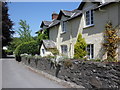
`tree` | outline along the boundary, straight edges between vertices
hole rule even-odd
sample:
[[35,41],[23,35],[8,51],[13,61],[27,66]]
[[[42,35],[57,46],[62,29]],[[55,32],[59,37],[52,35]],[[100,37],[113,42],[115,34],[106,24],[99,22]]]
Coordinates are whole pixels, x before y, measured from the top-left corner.
[[107,60],[111,60],[110,59],[114,61],[116,60],[116,55],[117,55],[116,51],[118,47],[120,41],[120,37],[118,35],[119,28],[116,26],[117,27],[113,27],[111,22],[108,22],[105,27],[104,37],[104,41],[103,45],[105,50],[107,53]]
[[76,44],[74,46],[74,58],[82,58],[86,55],[87,51],[86,53],[86,47],[87,45],[84,39],[84,37],[83,39],[81,34],[79,34],[77,40]]
[[19,39],[21,38],[15,37],[14,37],[12,41],[11,40],[9,47],[8,45],[8,50],[11,50],[13,53],[17,46],[18,46],[22,43],[24,43]]
[[20,37],[20,39],[22,42],[26,42],[34,40],[31,35],[31,32],[30,27],[27,23],[26,20],[20,20],[19,24],[20,26],[19,30],[17,31]]
[[19,24],[20,26],[18,31],[17,31],[20,37],[13,38],[12,42],[10,42],[10,44],[8,48],[8,50],[12,51],[13,53],[17,47],[21,44],[25,42],[34,41],[35,39],[31,36],[31,32],[30,27],[26,22],[25,20],[23,21],[24,20],[20,20]]
[[2,46],[7,46],[12,39],[12,35],[14,32],[12,29],[13,23],[9,17],[8,11],[8,7],[6,2],[2,2]]
[[42,31],[44,32],[38,32],[38,39],[37,40],[40,45],[42,41],[42,40],[49,39],[49,32],[46,28],[45,30]]
[[[7,46],[10,42],[12,40],[12,36],[14,32],[12,29],[13,23],[9,17],[8,10],[7,2],[2,2],[2,47],[5,46]],[[5,54],[4,51],[3,51],[2,55],[4,58]]]

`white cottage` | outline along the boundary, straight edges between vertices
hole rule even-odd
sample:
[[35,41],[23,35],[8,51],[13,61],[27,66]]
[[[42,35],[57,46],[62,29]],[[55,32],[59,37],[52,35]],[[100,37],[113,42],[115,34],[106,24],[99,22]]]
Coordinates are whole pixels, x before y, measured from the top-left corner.
[[56,48],[55,42],[51,40],[43,40],[42,43],[40,50],[40,53],[41,57],[50,56],[55,56],[51,53],[53,52],[48,51],[48,49],[52,49]]

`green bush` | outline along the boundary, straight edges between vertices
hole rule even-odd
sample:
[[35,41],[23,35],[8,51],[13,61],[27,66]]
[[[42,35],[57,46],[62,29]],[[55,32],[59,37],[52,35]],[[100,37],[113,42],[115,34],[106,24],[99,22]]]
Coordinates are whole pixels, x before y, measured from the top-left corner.
[[20,54],[24,54],[25,53],[33,55],[37,54],[39,50],[38,47],[38,45],[36,41],[28,41],[30,42],[26,42],[19,45],[15,50],[15,56],[20,56]]
[[51,52],[52,52],[53,55],[58,55],[59,54],[59,50],[58,52],[57,48],[48,48],[50,49],[46,49]]
[[6,51],[7,55],[13,55],[13,51],[11,50],[6,50],[5,53]]
[[84,39],[84,37],[83,39],[81,34],[79,34],[77,40],[76,44],[74,46],[74,58],[82,58],[87,54],[86,49],[87,45]]

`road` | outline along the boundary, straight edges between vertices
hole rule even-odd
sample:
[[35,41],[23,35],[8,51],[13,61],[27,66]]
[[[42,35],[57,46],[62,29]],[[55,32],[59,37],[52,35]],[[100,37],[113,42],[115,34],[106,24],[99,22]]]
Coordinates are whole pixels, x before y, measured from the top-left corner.
[[30,70],[20,63],[19,63],[13,59],[9,59],[11,58],[7,59],[3,59],[2,62],[2,88],[65,88],[65,87],[57,83],[46,78],[41,75]]

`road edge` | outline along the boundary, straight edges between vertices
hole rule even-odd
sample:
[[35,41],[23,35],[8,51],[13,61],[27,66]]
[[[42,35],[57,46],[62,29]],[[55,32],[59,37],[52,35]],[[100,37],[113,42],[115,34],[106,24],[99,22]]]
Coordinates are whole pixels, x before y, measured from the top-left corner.
[[81,86],[74,83],[65,81],[58,78],[54,76],[42,71],[29,66],[21,62],[20,63],[30,70],[43,76],[46,78],[47,78],[58,83],[59,84],[60,84],[66,87],[67,88],[78,88],[85,89],[85,87],[81,85]]

